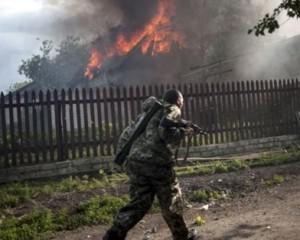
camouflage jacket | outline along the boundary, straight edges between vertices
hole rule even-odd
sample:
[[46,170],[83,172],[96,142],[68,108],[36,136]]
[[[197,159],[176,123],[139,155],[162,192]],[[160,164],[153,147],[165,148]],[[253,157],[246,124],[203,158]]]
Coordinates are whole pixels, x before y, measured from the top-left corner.
[[[164,167],[168,168],[174,165],[173,154],[173,148],[179,144],[184,135],[184,133],[178,128],[163,127],[160,121],[164,118],[175,121],[179,120],[181,117],[181,110],[175,105],[165,103],[163,109],[157,112],[149,122],[145,131],[134,143],[129,154],[127,164],[131,170],[134,169],[140,173],[146,171],[149,173],[155,171]],[[134,122],[124,130],[119,140],[118,149],[122,147],[123,143],[126,142],[130,135],[130,131],[134,126]],[[143,109],[145,113],[151,107],[153,102],[153,97],[149,97],[143,104]],[[135,120],[138,121],[139,117]]]

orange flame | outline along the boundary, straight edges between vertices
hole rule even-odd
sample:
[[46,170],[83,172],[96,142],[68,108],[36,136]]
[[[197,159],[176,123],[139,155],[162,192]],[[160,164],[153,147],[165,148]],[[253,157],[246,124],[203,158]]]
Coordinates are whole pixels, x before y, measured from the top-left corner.
[[176,10],[174,0],[159,0],[157,12],[155,16],[140,30],[136,32],[128,38],[122,33],[118,34],[117,38],[115,43],[108,47],[106,47],[105,51],[101,51],[95,48],[92,49],[91,54],[87,68],[85,74],[86,78],[93,79],[94,77],[94,72],[101,69],[104,60],[118,56],[123,56],[128,54],[134,48],[140,43],[140,49],[143,54],[149,53],[153,56],[160,54],[166,53],[170,52],[173,43],[177,43],[180,47],[184,47],[184,36],[180,33],[172,29],[172,17],[175,16]]

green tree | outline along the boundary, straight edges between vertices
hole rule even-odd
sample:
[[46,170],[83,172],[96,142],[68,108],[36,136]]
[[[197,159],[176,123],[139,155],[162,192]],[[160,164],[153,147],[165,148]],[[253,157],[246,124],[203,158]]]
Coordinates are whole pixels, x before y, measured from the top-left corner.
[[267,14],[260,20],[259,20],[258,24],[248,31],[250,35],[253,31],[256,36],[265,35],[266,32],[270,33],[270,34],[280,28],[280,23],[279,25],[278,19],[279,15],[283,12],[285,12],[289,18],[299,18],[300,16],[300,0],[283,0],[278,7],[274,9],[272,14]]
[[51,81],[49,82],[49,74],[51,65],[51,61],[50,54],[53,48],[53,42],[51,41],[46,40],[42,42],[42,46],[40,48],[40,54],[36,54],[31,57],[31,58],[26,60],[22,60],[22,64],[19,67],[18,72],[22,75],[26,76],[29,80],[30,79],[38,85],[42,85],[43,83],[50,83]]
[[22,63],[19,67],[19,73],[25,76],[31,80],[35,83],[36,88],[42,89],[46,89],[63,88],[70,87],[72,81],[77,74],[83,72],[83,69],[86,65],[88,57],[88,52],[85,44],[81,43],[80,38],[69,36],[59,44],[58,48],[54,49],[53,42],[48,40],[43,41],[39,53],[34,55],[30,58],[26,60],[22,60]]

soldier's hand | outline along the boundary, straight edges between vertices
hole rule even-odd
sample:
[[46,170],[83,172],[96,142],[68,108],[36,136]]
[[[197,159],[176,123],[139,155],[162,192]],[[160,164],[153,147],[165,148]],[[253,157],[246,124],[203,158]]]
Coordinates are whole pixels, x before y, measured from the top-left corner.
[[191,136],[195,134],[195,132],[193,128],[189,127],[187,128],[185,128],[184,132],[186,136]]

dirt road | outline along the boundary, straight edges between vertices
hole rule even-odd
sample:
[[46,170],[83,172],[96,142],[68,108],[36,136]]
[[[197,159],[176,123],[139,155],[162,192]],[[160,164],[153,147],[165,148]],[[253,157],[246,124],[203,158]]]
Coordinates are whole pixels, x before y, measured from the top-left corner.
[[[212,240],[235,240],[239,239],[260,240],[300,240],[300,163],[279,167],[270,167],[261,169],[244,171],[240,173],[223,174],[205,177],[201,177],[184,180],[182,184],[184,188],[188,188],[193,183],[200,182],[204,184],[215,181],[221,180],[222,182],[236,187],[235,191],[239,191],[239,185],[242,181],[246,182],[250,189],[247,193],[242,192],[232,199],[228,199],[213,206],[207,211],[199,210],[202,205],[196,205],[186,211],[185,218],[189,226],[197,229],[200,235],[199,239]],[[172,239],[169,231],[160,214],[149,214],[128,235],[128,240],[143,240],[145,232],[154,228],[155,232],[150,235],[151,239],[160,240],[170,240]],[[108,226],[95,226],[82,228],[72,232],[67,232],[58,234],[55,240],[100,240]],[[264,179],[277,173],[283,174],[286,180],[279,185],[268,186],[264,183]],[[204,216],[206,222],[203,226],[197,227],[193,226],[194,218],[199,215]]]

